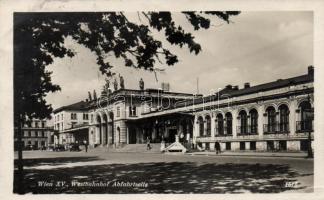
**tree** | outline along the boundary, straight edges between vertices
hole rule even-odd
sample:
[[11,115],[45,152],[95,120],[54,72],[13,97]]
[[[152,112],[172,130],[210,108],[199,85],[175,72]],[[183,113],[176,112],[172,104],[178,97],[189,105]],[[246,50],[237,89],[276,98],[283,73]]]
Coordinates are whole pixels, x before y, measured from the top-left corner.
[[[164,31],[165,38],[169,43],[182,47],[186,46],[191,53],[198,54],[201,50],[201,46],[195,42],[194,37],[191,33],[185,31],[181,26],[177,25],[170,12],[139,12],[138,14],[142,20],[146,20],[148,22],[139,24],[130,21],[123,12],[68,13],[14,13],[14,106],[15,124],[18,128],[18,168],[22,177],[23,169],[22,164],[21,125],[29,118],[42,118],[50,117],[52,110],[51,105],[47,104],[45,98],[48,93],[58,91],[62,88],[58,85],[51,83],[51,72],[46,70],[46,66],[52,63],[54,57],[62,58],[66,56],[73,57],[76,53],[64,46],[64,39],[70,36],[78,43],[84,46],[95,53],[99,70],[108,76],[115,75],[111,70],[113,67],[107,59],[107,55],[123,59],[126,66],[131,67],[154,71],[154,66],[156,62],[165,63],[170,66],[178,62],[178,57],[163,46],[162,42],[155,39],[151,31],[153,29],[160,31]],[[231,11],[225,12],[218,11],[214,12],[181,12],[196,30],[209,28],[211,23],[209,17],[215,16],[229,23],[230,17],[240,14],[236,11]],[[20,194],[24,191],[18,191]]]
[[88,97],[89,101],[92,101],[92,99],[90,91],[88,91]]
[[93,92],[93,99],[96,100],[97,100],[97,95],[95,89]]

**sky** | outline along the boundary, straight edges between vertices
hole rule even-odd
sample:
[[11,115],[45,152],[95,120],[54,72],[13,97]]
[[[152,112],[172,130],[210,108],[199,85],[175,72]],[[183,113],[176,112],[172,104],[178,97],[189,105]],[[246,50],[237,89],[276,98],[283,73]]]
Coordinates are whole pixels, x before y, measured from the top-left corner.
[[[124,77],[126,89],[139,89],[139,79],[143,78],[146,88],[160,88],[162,82],[170,83],[170,90],[173,92],[198,93],[206,95],[214,93],[220,88],[224,88],[227,84],[238,85],[241,89],[245,82],[249,82],[251,86],[276,80],[306,74],[308,65],[313,65],[313,12],[281,11],[275,12],[267,11],[263,12],[243,12],[239,15],[232,17],[229,24],[211,16],[212,27],[206,30],[194,31],[181,13],[172,13],[177,24],[182,26],[185,30],[193,33],[195,39],[202,47],[202,51],[197,55],[189,53],[189,49],[171,45],[165,41],[161,33],[154,31],[154,37],[161,40],[165,46],[178,56],[179,62],[173,66],[157,64],[157,68],[166,70],[157,74],[157,81],[153,72],[125,67],[123,62],[113,57],[107,58],[115,67],[112,71]],[[99,95],[105,80],[105,76],[101,75],[94,54],[84,47],[77,44],[72,39],[66,39],[66,45],[74,50],[78,54],[72,58],[55,58],[53,64],[49,65],[47,69],[52,72],[52,82],[61,86],[62,90],[48,95],[46,99],[54,109],[86,99],[89,91],[95,90]],[[127,18],[136,22],[140,23],[137,13],[126,13]]]

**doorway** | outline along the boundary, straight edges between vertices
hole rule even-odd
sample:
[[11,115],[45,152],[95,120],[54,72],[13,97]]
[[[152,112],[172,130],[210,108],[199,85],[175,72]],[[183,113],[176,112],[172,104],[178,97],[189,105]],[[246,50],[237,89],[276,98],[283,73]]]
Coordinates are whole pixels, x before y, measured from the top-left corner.
[[130,128],[129,131],[129,144],[136,144],[136,129],[134,128]]
[[171,143],[175,142],[175,137],[177,134],[177,129],[169,129],[169,133],[168,142]]

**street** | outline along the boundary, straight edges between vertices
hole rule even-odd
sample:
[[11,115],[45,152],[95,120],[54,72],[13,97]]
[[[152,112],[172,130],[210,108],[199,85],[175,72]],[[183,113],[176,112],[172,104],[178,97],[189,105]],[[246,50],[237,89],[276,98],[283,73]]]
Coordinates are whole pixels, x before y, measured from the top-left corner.
[[304,158],[274,157],[235,156],[197,155],[187,155],[177,154],[173,155],[153,153],[124,153],[93,151],[87,152],[59,152],[37,151],[25,151],[24,156],[25,182],[25,192],[39,194],[64,193],[159,193],[269,193],[292,192],[313,192],[313,160]]

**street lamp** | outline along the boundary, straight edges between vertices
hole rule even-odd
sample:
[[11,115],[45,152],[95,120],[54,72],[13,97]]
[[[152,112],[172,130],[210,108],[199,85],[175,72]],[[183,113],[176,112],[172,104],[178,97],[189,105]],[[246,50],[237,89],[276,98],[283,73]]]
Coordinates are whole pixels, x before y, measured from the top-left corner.
[[[307,111],[310,115],[311,116],[307,115],[307,118],[305,122],[306,123],[305,126],[306,124],[306,129],[308,132],[308,151],[307,158],[313,158],[313,153],[311,143],[312,142],[311,135],[312,127],[313,113],[312,109],[310,106],[309,110],[304,110]],[[311,98],[309,92],[307,95],[307,100],[310,105],[311,105]],[[308,87],[306,86],[303,87],[306,89],[308,89]]]

